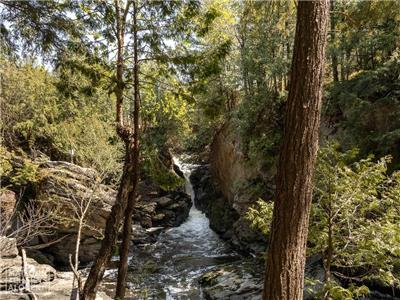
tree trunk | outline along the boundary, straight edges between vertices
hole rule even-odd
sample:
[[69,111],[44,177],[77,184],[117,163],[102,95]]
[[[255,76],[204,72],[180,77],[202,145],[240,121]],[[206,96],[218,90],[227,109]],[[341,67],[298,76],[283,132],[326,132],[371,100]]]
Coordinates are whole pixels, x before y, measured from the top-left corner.
[[132,147],[130,143],[126,147],[126,153],[123,172],[119,188],[115,205],[113,207],[107,220],[104,235],[104,239],[102,240],[101,247],[87,279],[85,283],[84,289],[80,299],[83,300],[95,300],[97,289],[103,277],[106,267],[109,262],[115,245],[117,240],[120,224],[127,206],[127,200],[131,198],[134,191],[133,184],[134,173],[133,164],[134,159],[132,155]]
[[133,182],[132,181],[133,190],[128,200],[128,204],[125,213],[125,218],[123,230],[123,240],[120,249],[120,255],[116,293],[115,299],[125,299],[126,280],[128,267],[128,262],[129,248],[131,240],[132,226],[132,217],[136,200],[136,193],[139,180],[139,128],[140,106],[139,81],[138,45],[137,8],[135,3],[133,0],[133,30],[134,52],[134,83],[134,105],[133,120],[134,124],[133,139]]
[[304,275],[309,218],[312,196],[312,181],[318,146],[323,77],[327,29],[329,17],[329,0],[298,2],[297,20],[294,50],[285,124],[284,139],[280,155],[276,184],[275,202],[266,270],[263,299],[274,300],[297,300],[303,298]]
[[336,18],[334,10],[334,1],[332,0],[330,1],[331,9],[331,23],[330,21],[331,27],[331,42],[333,46],[333,50],[331,55],[332,65],[332,71],[333,79],[334,83],[339,81],[338,64],[338,58],[337,56],[335,43],[336,37]]
[[136,191],[134,182],[137,175],[135,165],[136,158],[135,155],[135,144],[134,135],[129,125],[125,125],[122,114],[123,108],[123,103],[124,81],[123,77],[124,69],[124,43],[125,23],[131,1],[127,1],[125,9],[121,12],[119,0],[114,0],[115,11],[116,15],[116,36],[118,45],[117,51],[116,87],[114,92],[116,96],[116,129],[118,134],[125,144],[125,157],[123,170],[116,200],[108,217],[105,228],[104,235],[99,252],[87,278],[83,291],[80,297],[81,300],[95,300],[97,289],[103,277],[106,268],[110,260],[114,247],[116,243],[120,227],[129,199],[135,198]]
[[[78,272],[79,266],[79,254],[81,238],[81,234],[84,220],[85,216],[83,213],[79,218],[78,230],[76,240],[74,258],[74,262],[72,262],[71,255],[70,256],[70,262],[71,268],[74,274],[74,278],[73,279],[71,295],[70,299],[72,300],[79,299],[80,295],[82,292],[82,282]],[[77,283],[77,288],[75,288],[75,280]]]

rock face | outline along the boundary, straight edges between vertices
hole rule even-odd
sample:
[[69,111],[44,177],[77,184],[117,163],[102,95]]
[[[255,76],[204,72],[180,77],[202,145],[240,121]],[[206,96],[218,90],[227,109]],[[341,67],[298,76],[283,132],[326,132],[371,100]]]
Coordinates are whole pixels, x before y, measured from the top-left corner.
[[239,215],[226,200],[223,195],[215,186],[209,169],[209,165],[203,165],[192,172],[190,179],[195,193],[194,202],[197,208],[206,214],[210,221],[210,227],[224,238],[226,239],[230,239],[234,236],[233,226],[240,216]]
[[[83,207],[90,203],[86,219],[86,224],[83,228],[82,233],[80,252],[80,263],[85,264],[93,261],[100,247],[100,239],[108,216],[116,198],[117,192],[109,186],[102,184],[98,174],[95,170],[78,166],[67,162],[53,161],[48,161],[40,164],[41,181],[36,187],[36,200],[46,211],[53,212],[58,221],[53,236],[41,236],[40,243],[46,243],[60,239],[57,243],[51,245],[44,250],[55,265],[69,266],[69,255],[74,253],[78,225],[77,212]],[[158,227],[167,227],[178,226],[187,218],[191,205],[190,197],[179,191],[161,195],[157,188],[141,181],[139,188],[140,199],[136,206],[134,220],[141,228],[136,226],[132,236],[135,243],[153,240],[154,233],[149,233],[143,228]],[[149,235],[145,239],[143,236],[143,232]]]
[[144,228],[157,227],[173,227],[178,226],[185,221],[188,216],[192,204],[190,197],[183,192],[178,191],[174,191],[160,197],[158,193],[149,197],[143,196],[141,201],[139,201],[135,209],[134,220]]
[[1,259],[12,258],[16,257],[18,255],[18,251],[17,246],[16,239],[11,238],[7,238],[3,236],[0,236],[0,257]]
[[116,195],[116,191],[110,187],[101,183],[101,179],[99,175],[95,170],[78,166],[67,162],[50,161],[40,165],[40,171],[42,179],[37,190],[37,199],[46,207],[50,209],[58,209],[60,214],[65,218],[64,222],[60,222],[60,229],[68,233],[76,233],[77,222],[73,221],[75,211],[81,207],[89,204],[88,221],[83,233],[95,235],[98,229],[104,228],[106,220],[111,208],[115,201]]
[[89,209],[86,218],[87,222],[82,231],[80,261],[84,264],[93,260],[99,248],[99,238],[101,238],[101,232],[105,225],[109,213],[116,197],[116,191],[106,185],[102,184],[98,173],[91,169],[78,166],[67,162],[53,161],[41,163],[40,168],[41,180],[36,189],[36,200],[46,211],[53,212],[53,218],[57,218],[57,225],[52,236],[45,236],[41,237],[41,242],[45,243],[62,238],[59,242],[46,248],[45,252],[53,256],[55,265],[69,265],[69,255],[74,253],[76,234],[78,227],[78,218],[80,209],[88,205]]
[[[198,208],[207,214],[210,220],[210,226],[224,238],[229,240],[234,247],[238,250],[245,253],[259,253],[265,250],[266,240],[260,233],[251,228],[249,221],[244,218],[249,207],[257,201],[259,196],[255,194],[255,180],[259,179],[262,173],[254,166],[250,168],[246,165],[246,161],[240,149],[240,142],[237,142],[238,137],[235,136],[231,125],[227,123],[216,134],[211,145],[209,158],[210,164],[202,166],[193,172],[191,178],[195,193],[195,203]],[[273,190],[266,190],[262,198],[270,199]]]
[[[195,205],[201,210],[206,213],[210,220],[210,226],[224,238],[229,240],[234,247],[238,250],[245,253],[259,253],[265,250],[266,244],[266,239],[258,232],[251,228],[249,221],[245,217],[248,207],[252,205],[259,199],[254,191],[255,179],[260,177],[261,172],[255,167],[250,168],[246,165],[246,161],[240,149],[240,144],[233,132],[231,125],[227,123],[218,131],[214,138],[210,148],[210,164],[201,166],[193,172],[190,179],[193,185],[195,193]],[[270,199],[272,192],[267,190],[262,198]]]

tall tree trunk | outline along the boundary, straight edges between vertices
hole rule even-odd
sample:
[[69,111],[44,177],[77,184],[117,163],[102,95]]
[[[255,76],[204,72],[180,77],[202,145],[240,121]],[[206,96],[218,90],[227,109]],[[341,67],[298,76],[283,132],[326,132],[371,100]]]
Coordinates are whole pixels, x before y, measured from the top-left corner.
[[133,190],[130,196],[125,214],[125,218],[123,230],[123,240],[120,249],[120,255],[116,293],[116,299],[124,299],[125,295],[127,271],[128,269],[128,262],[129,248],[131,240],[132,226],[132,217],[136,200],[136,195],[139,178],[139,127],[140,105],[139,82],[138,39],[137,32],[138,34],[137,21],[137,7],[134,1],[133,3],[133,30],[134,52],[134,95],[134,105],[133,120],[134,124],[133,139],[133,183],[132,181]]
[[331,27],[331,42],[333,46],[333,50],[331,55],[332,65],[332,71],[333,79],[334,83],[339,81],[338,64],[338,58],[337,56],[335,43],[336,39],[336,18],[334,10],[334,1],[332,0],[330,2],[331,7],[330,12],[331,10],[331,17],[330,21]]
[[109,216],[107,220],[104,235],[99,252],[86,280],[83,292],[80,298],[82,300],[95,300],[97,289],[103,277],[106,268],[111,258],[114,247],[116,243],[121,222],[124,216],[127,205],[127,199],[131,199],[133,192],[134,173],[133,164],[134,159],[132,153],[133,145],[130,143],[126,145],[126,154],[124,164],[124,168],[117,196],[116,202],[112,208]]
[[105,228],[104,235],[99,252],[86,280],[83,291],[80,297],[81,300],[95,300],[97,289],[103,277],[106,268],[110,260],[114,247],[116,243],[121,223],[129,200],[135,197],[135,184],[136,172],[135,163],[136,159],[135,154],[135,141],[130,126],[124,124],[123,115],[123,106],[124,80],[123,76],[124,72],[124,36],[126,19],[131,1],[126,1],[126,6],[121,15],[120,0],[114,0],[115,11],[116,15],[116,36],[118,45],[117,51],[116,87],[114,92],[116,96],[116,127],[117,133],[123,141],[125,145],[125,155],[123,171],[115,203],[112,208],[107,220]]
[[312,181],[318,145],[323,77],[323,70],[325,55],[327,28],[329,17],[329,0],[322,0],[318,1],[298,1],[297,22],[295,40],[285,125],[284,139],[280,155],[272,225],[266,269],[263,299],[274,300],[296,300],[303,299],[304,271],[309,220],[312,195]]

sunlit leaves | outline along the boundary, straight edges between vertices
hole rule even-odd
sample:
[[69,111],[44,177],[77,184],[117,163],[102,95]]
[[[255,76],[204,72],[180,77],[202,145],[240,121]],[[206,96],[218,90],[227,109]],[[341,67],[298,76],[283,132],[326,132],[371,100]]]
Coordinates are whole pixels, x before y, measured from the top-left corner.
[[[391,175],[387,174],[387,165],[390,161],[389,156],[376,160],[370,157],[356,161],[358,150],[341,151],[338,143],[331,143],[319,151],[315,183],[314,196],[310,224],[308,248],[309,254],[318,253],[322,254],[324,261],[328,258],[328,247],[332,247],[332,270],[339,280],[351,276],[359,281],[368,280],[374,280],[387,285],[400,286],[400,274],[396,273],[395,267],[400,261],[400,176],[398,172]],[[268,234],[271,219],[272,203],[259,201],[256,206],[250,208],[246,216],[263,234]],[[363,286],[352,286],[345,288],[338,285],[334,280],[325,286],[323,293],[327,291],[332,299],[349,299],[366,294],[369,290]]]

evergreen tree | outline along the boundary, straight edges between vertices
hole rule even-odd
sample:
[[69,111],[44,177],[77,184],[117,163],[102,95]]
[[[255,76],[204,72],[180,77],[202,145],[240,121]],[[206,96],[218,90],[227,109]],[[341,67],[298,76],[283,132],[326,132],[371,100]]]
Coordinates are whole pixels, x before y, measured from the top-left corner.
[[286,116],[283,142],[278,169],[274,209],[269,244],[263,299],[302,299],[303,295],[305,258],[309,219],[312,196],[312,180],[318,145],[318,140],[322,94],[323,74],[329,7],[329,1],[315,1],[311,2],[299,2],[298,7],[297,23]]

